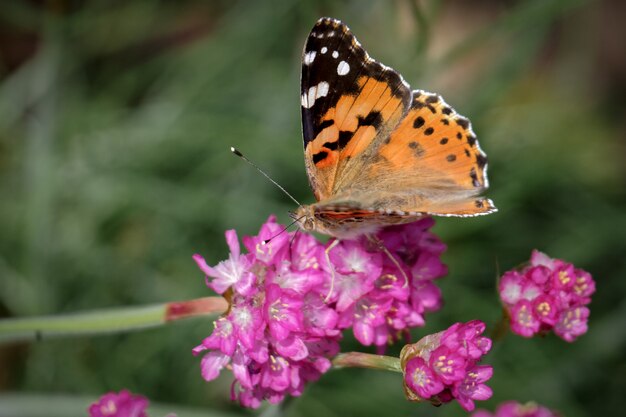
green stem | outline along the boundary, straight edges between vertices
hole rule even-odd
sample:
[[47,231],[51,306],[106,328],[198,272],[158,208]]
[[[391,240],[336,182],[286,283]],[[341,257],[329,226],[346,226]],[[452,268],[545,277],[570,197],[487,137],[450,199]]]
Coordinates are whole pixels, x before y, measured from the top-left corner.
[[24,318],[17,318],[0,320],[0,344],[18,341],[37,341],[53,337],[65,337],[95,335],[133,331],[163,325],[168,322],[203,315],[216,315],[225,312],[228,307],[227,301],[221,297],[208,297],[198,299],[147,306],[98,310],[88,312],[54,316],[44,316]]
[[508,313],[503,307],[503,313],[501,317],[498,321],[492,328],[491,332],[490,337],[494,342],[501,341],[508,334],[510,327],[510,318]]
[[340,353],[332,360],[333,366],[336,369],[351,367],[366,368],[370,369],[383,370],[402,373],[402,371],[399,358],[381,355],[377,355],[357,352]]

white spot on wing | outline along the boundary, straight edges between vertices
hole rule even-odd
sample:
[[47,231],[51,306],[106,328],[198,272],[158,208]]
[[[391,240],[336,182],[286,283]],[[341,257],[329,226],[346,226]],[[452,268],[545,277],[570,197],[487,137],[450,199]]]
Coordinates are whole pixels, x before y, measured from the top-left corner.
[[322,97],[327,95],[329,90],[329,83],[323,81],[318,84],[318,91],[316,95],[316,98]]
[[328,50],[328,48],[326,47],[322,47],[321,50],[321,54],[325,54]]
[[350,70],[350,68],[349,64],[345,61],[341,61],[337,67],[337,72],[340,76],[348,74]]
[[332,53],[332,57],[334,58],[338,58],[339,54],[338,51],[333,51]]
[[314,60],[316,56],[316,51],[312,51],[305,53],[303,61],[305,65],[310,65]]
[[318,85],[310,87],[308,91],[304,94],[302,94],[301,99],[301,103],[304,108],[311,108],[315,103],[318,98],[324,97],[328,94],[329,90],[329,83],[322,80]]

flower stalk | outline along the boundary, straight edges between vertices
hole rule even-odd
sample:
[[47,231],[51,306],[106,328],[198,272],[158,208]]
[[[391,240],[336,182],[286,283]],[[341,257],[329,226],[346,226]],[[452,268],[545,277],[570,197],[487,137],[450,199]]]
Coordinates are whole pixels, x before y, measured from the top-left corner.
[[129,308],[117,308],[97,310],[73,314],[4,319],[0,321],[0,344],[21,341],[37,341],[48,338],[89,336],[134,331],[160,326],[169,322],[198,316],[217,315],[224,313],[228,307],[227,301],[222,297],[205,297],[192,300]]
[[332,360],[333,368],[338,369],[353,367],[381,370],[402,373],[402,371],[399,358],[382,355],[369,354],[358,352],[349,352],[339,354]]

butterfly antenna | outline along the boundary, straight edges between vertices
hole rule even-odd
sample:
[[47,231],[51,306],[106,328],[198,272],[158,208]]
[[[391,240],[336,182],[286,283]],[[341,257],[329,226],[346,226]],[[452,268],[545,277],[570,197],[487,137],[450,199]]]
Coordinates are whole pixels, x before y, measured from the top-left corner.
[[272,240],[286,231],[297,222],[306,216],[302,216],[294,220],[288,225],[275,235],[263,241],[262,244],[265,245],[269,243]]
[[289,192],[275,181],[271,177],[255,164],[251,161],[237,149],[231,146],[231,152],[242,159],[253,167],[264,176],[271,182],[281,190],[299,206],[303,205],[297,201]]

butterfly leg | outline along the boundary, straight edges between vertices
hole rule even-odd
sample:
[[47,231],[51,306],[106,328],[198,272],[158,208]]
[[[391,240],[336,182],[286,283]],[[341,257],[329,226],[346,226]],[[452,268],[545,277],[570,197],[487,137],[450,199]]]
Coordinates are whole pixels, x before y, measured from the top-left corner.
[[334,290],[335,274],[335,269],[330,260],[330,258],[329,254],[332,249],[339,244],[339,240],[335,239],[328,247],[325,251],[325,255],[326,261],[329,266],[331,274],[331,283],[329,292],[325,298],[323,303],[327,303],[330,299],[331,295],[332,295]]
[[385,253],[388,257],[394,264],[402,274],[405,280],[404,287],[406,288],[409,284],[409,279],[404,270],[398,261],[384,245],[384,242],[374,235],[367,234],[368,240],[376,246],[380,250]]

